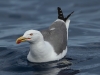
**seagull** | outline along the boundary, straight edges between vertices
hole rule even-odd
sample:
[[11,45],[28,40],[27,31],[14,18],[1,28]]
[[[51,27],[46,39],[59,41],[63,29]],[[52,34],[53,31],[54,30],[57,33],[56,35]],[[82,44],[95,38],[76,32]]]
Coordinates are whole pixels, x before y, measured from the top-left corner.
[[68,19],[74,11],[72,12],[66,17],[63,16],[63,13],[60,7],[57,7],[58,13],[58,19],[54,21],[51,25],[51,26],[46,29],[40,30],[41,31],[37,30],[28,30],[22,35],[24,36],[19,37],[16,41],[17,44],[20,44],[21,42],[25,42],[25,41],[30,43],[30,50],[27,56],[27,60],[31,62],[39,63],[43,62],[47,62],[59,60],[63,58],[64,58],[65,54],[66,56],[67,50],[67,45],[68,35],[68,31],[70,20]]

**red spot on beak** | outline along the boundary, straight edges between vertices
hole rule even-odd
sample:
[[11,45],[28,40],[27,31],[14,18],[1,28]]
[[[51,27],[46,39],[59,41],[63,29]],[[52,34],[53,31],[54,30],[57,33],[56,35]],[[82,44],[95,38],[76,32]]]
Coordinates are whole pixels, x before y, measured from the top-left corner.
[[19,37],[16,41],[17,45],[18,44],[25,41],[27,40],[23,37]]
[[18,39],[17,44],[20,44],[21,42],[21,40],[19,40]]

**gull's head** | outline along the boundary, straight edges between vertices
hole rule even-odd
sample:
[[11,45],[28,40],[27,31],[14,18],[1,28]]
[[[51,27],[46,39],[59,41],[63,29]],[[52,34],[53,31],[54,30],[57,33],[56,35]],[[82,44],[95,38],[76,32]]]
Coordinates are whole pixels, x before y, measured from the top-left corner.
[[41,31],[35,30],[29,30],[25,32],[23,36],[19,37],[16,41],[17,44],[19,44],[19,43],[27,41],[28,42],[33,43],[37,41],[38,41],[43,38],[41,33],[39,32]]

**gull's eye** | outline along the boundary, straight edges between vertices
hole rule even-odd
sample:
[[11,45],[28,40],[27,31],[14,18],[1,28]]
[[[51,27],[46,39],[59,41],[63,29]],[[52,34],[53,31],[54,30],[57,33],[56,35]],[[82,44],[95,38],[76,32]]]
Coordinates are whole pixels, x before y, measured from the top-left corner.
[[32,36],[34,34],[32,33],[30,34],[28,34]]

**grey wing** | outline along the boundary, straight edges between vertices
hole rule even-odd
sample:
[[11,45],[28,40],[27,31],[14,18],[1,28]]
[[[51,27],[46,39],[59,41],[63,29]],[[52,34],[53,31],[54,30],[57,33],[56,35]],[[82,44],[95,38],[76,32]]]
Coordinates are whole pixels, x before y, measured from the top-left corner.
[[43,36],[45,41],[47,41],[53,46],[56,53],[59,54],[64,50],[66,49],[67,41],[67,31],[66,27],[65,22],[61,21],[55,21],[48,29],[44,30],[41,31],[41,32]]

